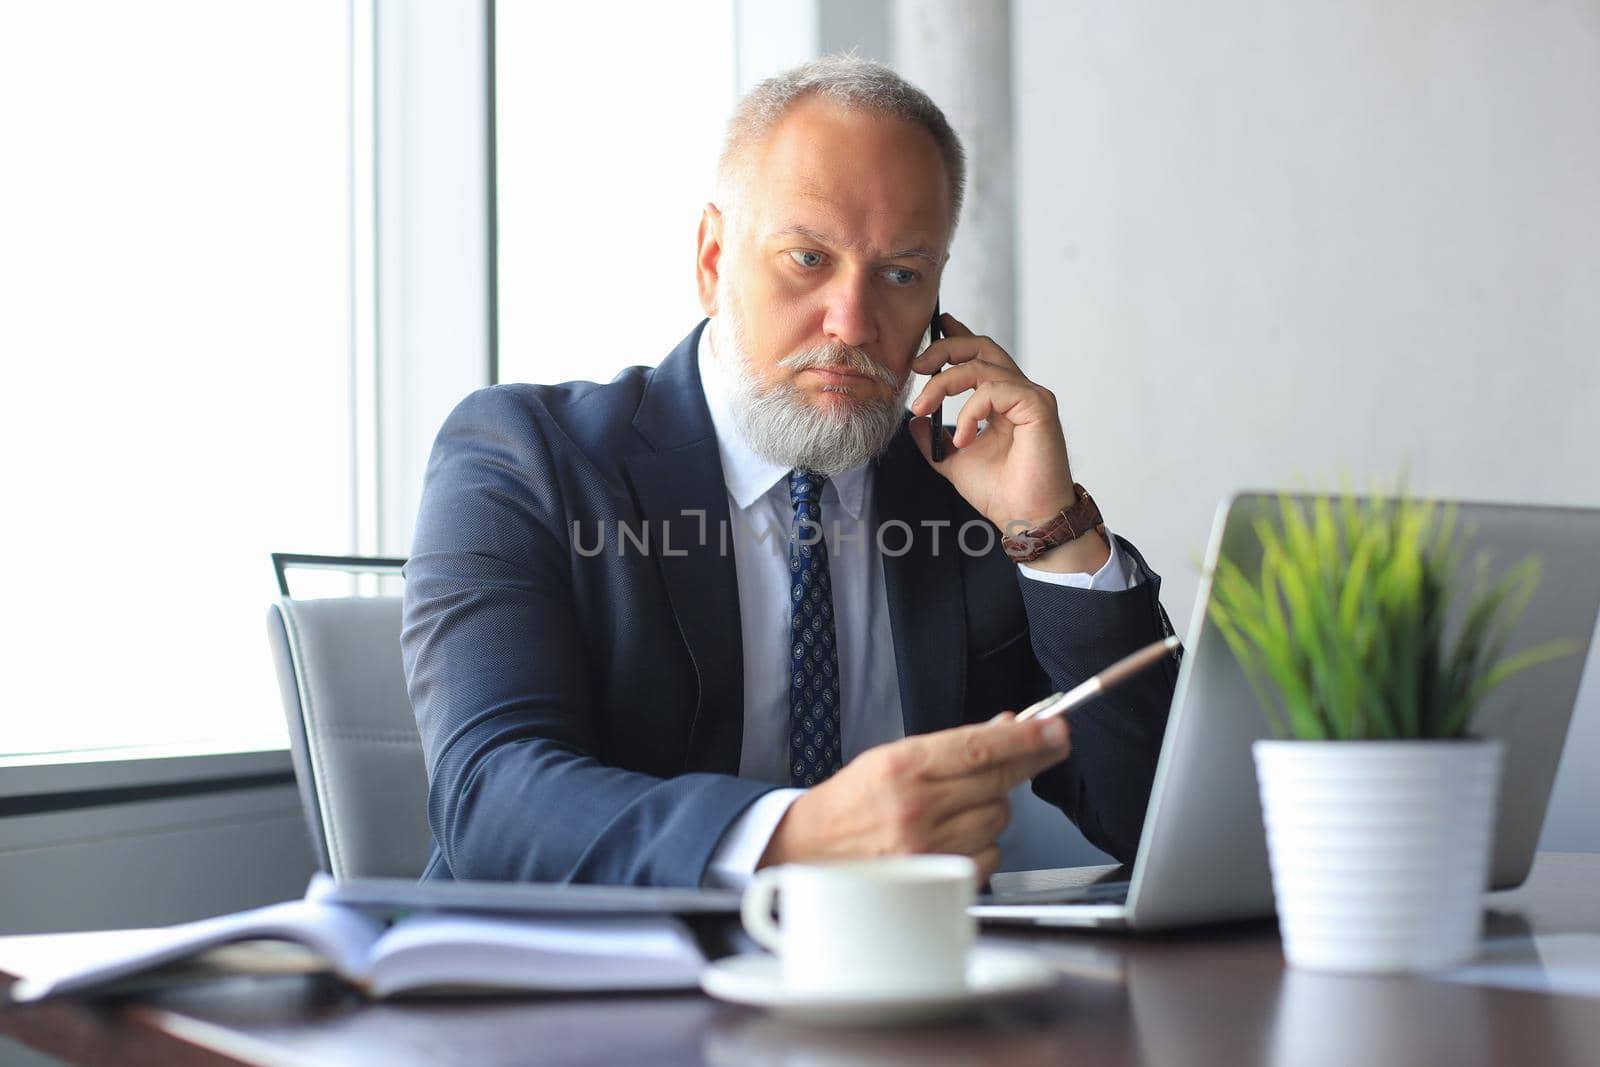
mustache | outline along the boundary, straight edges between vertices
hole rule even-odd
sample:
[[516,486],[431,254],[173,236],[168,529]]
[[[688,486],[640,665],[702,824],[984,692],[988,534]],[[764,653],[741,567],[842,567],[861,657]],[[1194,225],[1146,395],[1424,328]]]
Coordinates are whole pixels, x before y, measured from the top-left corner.
[[798,371],[809,369],[828,369],[860,374],[890,389],[897,389],[901,384],[894,374],[874,361],[864,352],[858,348],[838,343],[832,343],[802,349],[778,361],[777,366],[785,370]]

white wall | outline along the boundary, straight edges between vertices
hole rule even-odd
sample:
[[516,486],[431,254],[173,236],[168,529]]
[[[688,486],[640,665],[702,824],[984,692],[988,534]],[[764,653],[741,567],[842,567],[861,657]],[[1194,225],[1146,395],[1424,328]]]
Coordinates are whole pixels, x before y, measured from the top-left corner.
[[[1474,498],[1600,505],[1600,4],[1588,0],[1293,4],[1016,1],[1013,14],[1018,188],[1019,359],[1060,396],[1077,476],[1094,491],[1112,525],[1140,545],[1165,578],[1164,599],[1181,631],[1188,628],[1197,566],[1217,499],[1236,486],[1333,485],[1345,473],[1362,485],[1409,465],[1415,490]],[[1592,658],[1544,839],[1545,847],[1600,848],[1600,668]]]

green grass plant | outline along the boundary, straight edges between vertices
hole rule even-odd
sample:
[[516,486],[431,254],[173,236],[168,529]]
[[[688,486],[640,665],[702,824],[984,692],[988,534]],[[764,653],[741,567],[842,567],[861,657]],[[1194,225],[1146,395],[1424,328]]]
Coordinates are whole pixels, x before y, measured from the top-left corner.
[[[1461,577],[1466,532],[1459,528],[1456,508],[1398,495],[1360,500],[1347,492],[1337,497],[1279,498],[1277,515],[1260,517],[1253,526],[1263,552],[1259,574],[1249,575],[1230,559],[1219,560],[1208,614],[1238,659],[1277,736],[1308,740],[1438,739],[1465,737],[1473,715],[1489,691],[1522,670],[1579,651],[1575,641],[1555,641],[1505,656],[1507,642],[1539,583],[1540,562],[1528,556],[1491,582],[1487,556],[1476,556],[1469,580]],[[1458,596],[1468,597],[1459,625],[1447,626],[1452,605]]]

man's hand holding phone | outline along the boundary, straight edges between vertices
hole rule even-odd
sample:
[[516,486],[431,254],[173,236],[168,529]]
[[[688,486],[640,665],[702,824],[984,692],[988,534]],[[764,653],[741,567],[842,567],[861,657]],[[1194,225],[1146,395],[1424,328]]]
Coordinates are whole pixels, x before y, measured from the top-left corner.
[[776,829],[758,866],[795,862],[918,853],[952,853],[972,856],[985,881],[1000,865],[999,838],[1010,819],[1008,791],[1066,758],[1071,749],[1068,723],[1062,718],[1020,722],[1008,711],[985,723],[914,736],[867,750],[827,780],[795,800]]
[[[931,455],[931,420],[917,419],[912,424],[913,436],[934,467],[976,509],[1003,533],[1012,534],[1044,521],[1074,503],[1076,498],[1055,394],[1027,378],[1007,352],[990,338],[978,336],[948,313],[940,321],[945,335],[913,359],[912,370],[932,376],[909,408],[917,416],[938,412],[945,398],[970,391],[959,412],[953,433],[946,442],[955,452],[936,463]],[[1042,569],[1095,573],[1110,554],[1101,537],[1083,537],[1050,551],[1032,565]]]

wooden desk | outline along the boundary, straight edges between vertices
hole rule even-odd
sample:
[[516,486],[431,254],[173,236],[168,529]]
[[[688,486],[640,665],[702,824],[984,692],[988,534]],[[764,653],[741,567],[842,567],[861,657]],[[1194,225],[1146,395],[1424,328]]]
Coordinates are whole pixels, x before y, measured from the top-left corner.
[[[1592,1064],[1600,1061],[1600,998],[1542,994],[1413,978],[1345,978],[1284,971],[1275,926],[1254,924],[1157,937],[1065,933],[996,935],[996,940],[1023,941],[1096,976],[1068,973],[1050,992],[1002,1005],[961,1023],[894,1031],[820,1031],[799,1029],[693,994],[368,1004],[328,983],[300,978],[246,979],[120,1004],[51,1003],[0,1008],[0,1032],[71,1062],[89,1064],[417,1064],[763,1064],[942,1065],[1173,1064],[1393,1065]],[[1600,855],[1541,854],[1526,887],[1491,897],[1490,938],[1600,932]]]

